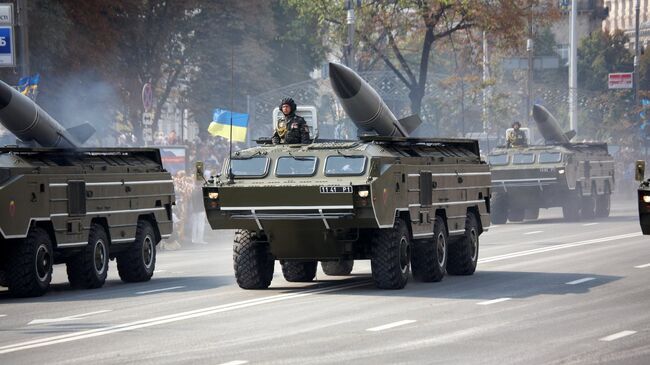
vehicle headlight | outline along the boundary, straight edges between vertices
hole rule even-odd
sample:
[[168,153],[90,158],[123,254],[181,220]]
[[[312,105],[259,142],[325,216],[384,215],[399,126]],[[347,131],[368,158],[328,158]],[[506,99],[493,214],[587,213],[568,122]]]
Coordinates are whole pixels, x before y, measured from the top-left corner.
[[369,194],[369,191],[367,190],[362,190],[358,191],[358,193],[359,197],[363,198],[367,198]]
[[650,203],[650,195],[644,195],[642,198],[643,202],[648,203]]
[[219,195],[219,193],[217,192],[209,192],[208,194],[208,198],[214,200],[218,199]]
[[560,175],[565,173],[565,169],[559,169],[558,171],[558,175],[559,173]]

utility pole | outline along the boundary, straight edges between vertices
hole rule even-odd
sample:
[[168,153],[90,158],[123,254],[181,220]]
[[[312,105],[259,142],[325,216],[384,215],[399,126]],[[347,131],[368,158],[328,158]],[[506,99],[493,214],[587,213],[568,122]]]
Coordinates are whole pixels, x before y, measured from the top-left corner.
[[347,54],[347,66],[354,69],[354,44],[355,22],[355,0],[346,0],[345,4],[347,12],[348,37]]
[[27,0],[16,0],[18,20],[20,38],[20,77],[26,76],[30,76],[29,48],[28,35],[28,27]]
[[529,2],[530,6],[529,12],[528,31],[528,37],[526,45],[526,49],[528,58],[527,90],[526,120],[527,125],[531,125],[531,120],[533,97],[533,83],[534,53],[533,26],[533,10],[532,3]]
[[483,129],[483,133],[485,136],[487,145],[487,149],[486,153],[490,151],[489,129],[490,129],[489,119],[490,117],[488,104],[490,101],[490,88],[487,84],[490,78],[489,65],[490,56],[489,55],[489,48],[487,36],[487,32],[483,30],[482,34],[483,48],[483,61],[482,59],[483,73],[482,77],[483,85],[483,96],[482,94],[483,102],[482,109]]
[[569,110],[570,128],[578,133],[577,120],[577,23],[576,25],[577,17],[577,0],[572,0],[570,22],[570,40],[569,75]]
[[634,68],[634,92],[635,110],[639,105],[639,97],[638,93],[639,89],[639,69],[640,57],[639,32],[640,4],[640,0],[635,0],[635,45]]

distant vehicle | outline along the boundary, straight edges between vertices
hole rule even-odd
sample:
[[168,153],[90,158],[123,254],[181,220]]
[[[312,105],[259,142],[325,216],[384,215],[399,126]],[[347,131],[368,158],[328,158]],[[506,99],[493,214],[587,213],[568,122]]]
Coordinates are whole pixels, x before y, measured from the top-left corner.
[[642,232],[645,235],[650,235],[650,180],[644,180],[645,165],[645,161],[640,160],[635,163],[635,178],[640,184],[637,195],[638,199],[638,204],[639,220]]
[[116,259],[119,275],[124,282],[147,281],[153,276],[156,260],[156,246],[161,239],[169,237],[172,231],[171,206],[175,203],[173,182],[169,173],[163,168],[159,150],[150,148],[79,148],[80,144],[95,131],[90,125],[66,130],[32,101],[0,81],[0,122],[17,135],[26,146],[12,146],[0,148],[0,249],[0,286],[7,286],[13,295],[25,297],[42,295],[49,289],[53,264],[66,263],[69,284],[83,288],[97,288],[103,286],[106,279],[110,259]]
[[488,157],[491,166],[492,180],[491,218],[493,224],[502,224],[508,221],[517,222],[526,219],[537,219],[541,208],[562,207],[565,220],[574,221],[596,217],[608,217],[610,212],[610,197],[614,187],[614,160],[608,152],[606,143],[573,143],[569,141],[574,133],[563,133],[554,117],[543,106],[535,105],[533,111],[534,118],[545,140],[546,145],[532,145],[508,148],[502,146],[491,151]]
[[[272,280],[275,260],[280,260],[284,277],[289,282],[308,282],[314,279],[319,260],[326,275],[347,275],[353,270],[354,260],[371,259],[372,278],[378,288],[399,289],[406,285],[411,271],[416,279],[427,282],[441,281],[445,274],[470,275],[474,273],[478,261],[479,235],[489,227],[490,172],[487,164],[480,159],[477,140],[459,139],[424,139],[407,137],[420,121],[416,116],[397,120],[374,90],[353,71],[340,65],[330,64],[330,71],[333,87],[349,116],[366,135],[357,141],[318,141],[305,145],[272,144],[267,143],[235,153],[220,175],[210,179],[203,189],[207,217],[213,229],[237,229],[234,244],[234,268],[238,286],[247,289],[267,288]],[[200,164],[196,176],[202,179]]]

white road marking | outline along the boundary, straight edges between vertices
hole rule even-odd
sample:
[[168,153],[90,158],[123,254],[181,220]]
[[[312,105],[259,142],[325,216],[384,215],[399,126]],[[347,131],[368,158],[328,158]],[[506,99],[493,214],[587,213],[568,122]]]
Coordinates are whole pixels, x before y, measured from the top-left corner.
[[234,360],[236,361],[232,361],[220,364],[221,365],[243,365],[248,363],[248,361],[242,360]]
[[477,303],[479,305],[489,305],[506,301],[511,300],[511,298],[507,298],[507,297],[505,298],[500,298]]
[[404,320],[396,322],[395,322],[375,327],[367,329],[365,331],[376,332],[397,327],[416,322],[416,320]]
[[643,269],[641,268],[646,268],[650,267],[650,263],[646,264],[640,265],[634,267],[634,268]]
[[593,222],[591,223],[586,223],[582,225],[584,226],[591,226],[599,224],[598,222]]
[[601,341],[612,341],[625,337],[632,335],[636,333],[636,331],[626,330],[627,331],[623,331],[598,339]]
[[183,288],[186,286],[175,286],[173,287],[165,288],[146,291],[135,292],[137,293],[135,294],[141,294],[139,295],[146,294],[160,292],[173,290]]
[[4,314],[0,314],[0,319],[1,317],[5,317],[8,315]]
[[596,279],[592,277],[586,277],[588,278],[584,278],[572,281],[566,283],[564,284],[571,285],[575,285],[590,281],[591,281]]
[[156,270],[155,269],[154,274],[157,273],[163,273],[168,271],[166,270]]
[[484,263],[498,261],[541,253],[564,249],[605,242],[616,241],[623,239],[636,237],[643,235],[639,232],[637,233],[631,233],[614,236],[600,238],[564,244],[545,247],[523,251],[480,259],[479,258],[479,263]]
[[33,340],[0,347],[0,354],[8,353],[36,348],[101,336],[155,326],[225,312],[271,303],[310,296],[310,295],[328,293],[363,286],[369,285],[371,281],[364,281],[355,283],[338,285],[331,287],[301,291],[294,293],[281,294],[227,304],[209,307],[157,317],[111,326]]
[[63,317],[50,319],[35,319],[28,323],[28,325],[44,324],[55,323],[70,321],[78,320],[92,315],[104,313],[113,311],[111,310],[99,310],[101,311],[96,311],[82,314]]
[[533,231],[524,233],[522,234],[526,235],[530,235],[534,234],[543,233],[543,231]]

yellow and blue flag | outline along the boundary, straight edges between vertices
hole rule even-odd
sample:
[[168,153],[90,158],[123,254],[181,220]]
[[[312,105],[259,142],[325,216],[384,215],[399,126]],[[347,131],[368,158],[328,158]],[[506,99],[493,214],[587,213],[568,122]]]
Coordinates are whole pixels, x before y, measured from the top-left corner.
[[232,120],[232,140],[238,142],[245,142],[247,130],[249,115],[244,113],[235,113],[228,110],[220,109],[215,109],[213,113],[213,119],[208,128],[208,132],[213,136],[220,136],[230,140],[230,134],[231,118]]
[[17,87],[18,91],[24,95],[28,96],[33,98],[36,94],[37,89],[40,81],[40,75],[41,74],[37,73],[33,75],[20,78]]

